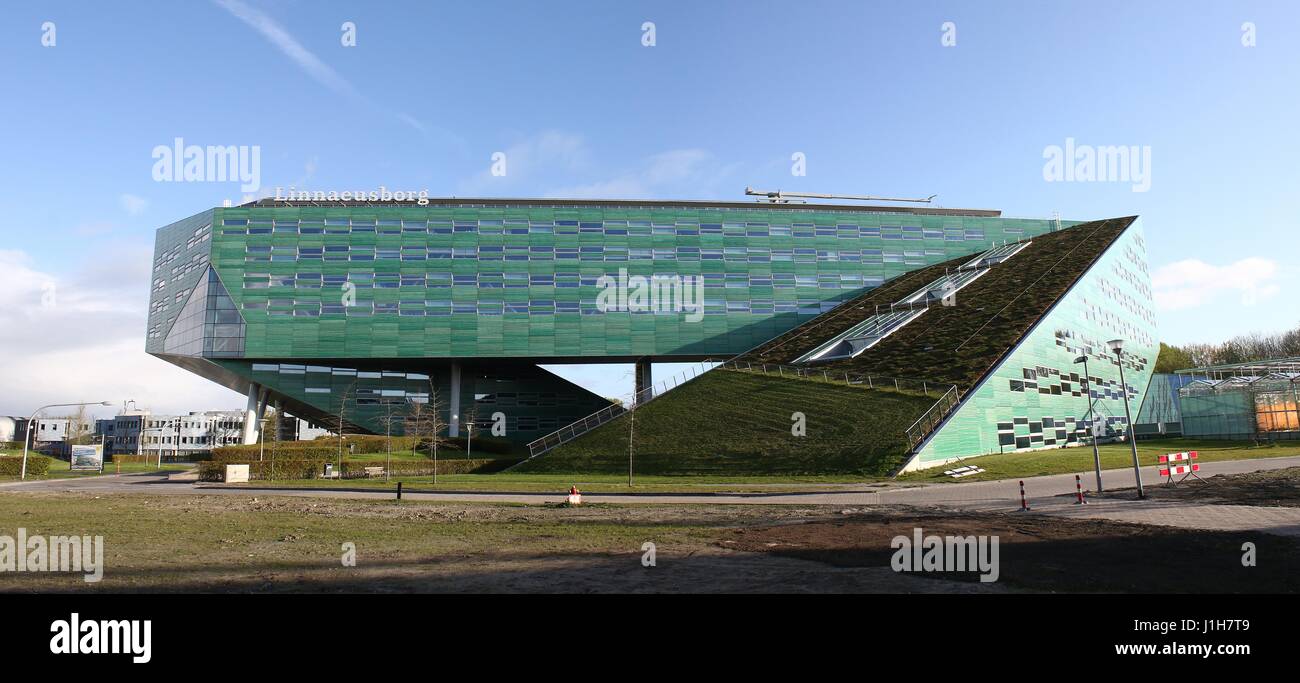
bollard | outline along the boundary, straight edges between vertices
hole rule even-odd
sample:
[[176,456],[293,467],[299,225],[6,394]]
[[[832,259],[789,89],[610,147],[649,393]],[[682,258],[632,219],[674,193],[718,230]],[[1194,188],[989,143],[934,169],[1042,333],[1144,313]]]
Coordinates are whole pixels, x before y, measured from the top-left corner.
[[1020,489],[1021,506],[1020,511],[1029,511],[1030,509],[1027,503],[1027,499],[1025,493],[1025,486],[1023,480],[1019,481]]
[[1084,497],[1083,492],[1081,485],[1081,479],[1080,475],[1076,474],[1076,491],[1077,499],[1075,504],[1088,504]]
[[400,501],[402,498],[402,483],[400,480],[397,484],[396,495],[396,499]]

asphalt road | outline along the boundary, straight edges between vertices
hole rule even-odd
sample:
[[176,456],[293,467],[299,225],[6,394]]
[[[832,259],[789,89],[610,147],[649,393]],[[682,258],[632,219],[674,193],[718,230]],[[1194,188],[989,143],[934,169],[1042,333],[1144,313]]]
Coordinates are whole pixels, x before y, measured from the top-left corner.
[[[823,490],[800,492],[746,493],[654,493],[634,494],[598,493],[582,494],[586,502],[661,504],[737,504],[862,506],[886,504],[907,505],[940,505],[976,509],[1015,509],[1019,507],[1019,479],[986,481],[911,485],[904,483],[864,484],[860,486],[828,486]],[[241,485],[231,486],[170,479],[170,473],[143,473],[0,484],[0,493],[11,491],[69,491],[95,493],[136,493],[158,495],[272,495],[366,499],[392,499],[394,490],[272,488]],[[406,489],[403,497],[408,500],[462,502],[557,503],[565,501],[566,492],[538,493],[469,491],[455,492],[422,492]],[[1026,492],[1031,508],[1048,508],[1072,503],[1058,497],[1075,492],[1075,474],[1066,474],[1025,478]],[[1300,466],[1300,456],[1215,462],[1202,465],[1202,476],[1260,471]],[[1132,469],[1103,470],[1103,486],[1108,489],[1133,486]],[[1142,468],[1143,481],[1147,486],[1160,484],[1156,466]],[[1080,472],[1085,490],[1095,489],[1095,474]]]

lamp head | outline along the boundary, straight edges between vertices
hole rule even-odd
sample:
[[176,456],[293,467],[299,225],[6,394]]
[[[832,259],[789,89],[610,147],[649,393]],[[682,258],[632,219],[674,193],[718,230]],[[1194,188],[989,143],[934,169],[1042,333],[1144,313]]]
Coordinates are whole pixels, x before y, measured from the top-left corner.
[[1106,342],[1107,346],[1111,351],[1115,353],[1119,353],[1122,351],[1124,342],[1122,339],[1114,339]]
[[1080,356],[1076,358],[1075,358],[1073,362],[1075,364],[1086,363],[1088,357],[1084,356]]

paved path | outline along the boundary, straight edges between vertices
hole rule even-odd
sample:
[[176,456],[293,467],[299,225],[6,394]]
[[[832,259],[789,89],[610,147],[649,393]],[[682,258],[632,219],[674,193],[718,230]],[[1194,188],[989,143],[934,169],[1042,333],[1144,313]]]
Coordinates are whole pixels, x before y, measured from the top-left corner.
[[[590,502],[661,504],[744,504],[865,506],[876,505],[935,505],[975,511],[1007,511],[1019,508],[1019,479],[991,481],[913,485],[894,483],[828,487],[821,491],[766,493],[657,493],[635,494],[595,493],[583,495]],[[1192,528],[1235,530],[1252,529],[1300,538],[1300,508],[1199,504],[1187,501],[1094,500],[1085,506],[1073,505],[1073,498],[1062,497],[1075,492],[1075,474],[1037,476],[1024,479],[1031,509],[1038,514],[1096,518]],[[167,474],[142,473],[0,484],[0,491],[69,491],[93,493],[132,493],[174,495],[271,495],[365,499],[393,499],[393,490],[335,489],[284,489],[198,485],[182,480],[169,480]],[[456,502],[557,503],[564,501],[564,493],[418,492],[407,490],[403,497],[410,500]],[[1300,456],[1215,462],[1203,464],[1203,475],[1232,474],[1300,466]],[[1103,485],[1107,490],[1133,486],[1132,469],[1103,471]],[[1155,466],[1142,468],[1144,485],[1160,485]],[[1095,474],[1083,473],[1084,489],[1094,488]]]

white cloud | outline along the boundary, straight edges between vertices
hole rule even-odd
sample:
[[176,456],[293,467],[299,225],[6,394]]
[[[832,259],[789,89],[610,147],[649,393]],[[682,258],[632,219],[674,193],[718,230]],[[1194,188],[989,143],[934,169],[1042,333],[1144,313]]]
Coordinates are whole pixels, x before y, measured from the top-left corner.
[[1278,261],[1260,257],[1250,257],[1220,266],[1212,265],[1197,259],[1187,259],[1163,266],[1155,270],[1152,277],[1155,301],[1159,309],[1171,311],[1189,309],[1215,302],[1225,296],[1232,295],[1241,306],[1253,306],[1279,293],[1281,288],[1277,281],[1279,274]]
[[144,198],[128,193],[120,194],[119,201],[123,209],[131,216],[137,216],[144,212],[147,207],[149,202]]
[[[233,392],[144,353],[151,255],[139,245],[125,245],[57,273],[39,271],[25,252],[0,249],[0,346],[5,352],[4,379],[6,390],[0,393],[0,414],[26,415],[43,404],[111,400],[116,406],[128,398],[161,412],[240,407],[240,398]],[[117,408],[99,408],[95,414],[110,415]]]
[[457,188],[460,196],[501,196],[507,194],[564,198],[632,199],[658,197],[702,197],[715,196],[724,189],[723,184],[732,184],[739,164],[722,165],[708,150],[689,148],[669,150],[641,159],[632,165],[610,171],[599,171],[590,147],[581,135],[557,130],[547,130],[520,141],[503,150],[506,156],[507,175],[498,177],[491,174],[491,158],[484,156],[483,170]]
[[459,185],[457,192],[460,196],[501,195],[528,185],[536,186],[541,179],[576,173],[588,167],[590,163],[590,153],[582,136],[557,130],[547,130],[513,144],[501,151],[505,154],[506,175],[502,176],[492,176],[492,159],[490,153],[482,158],[483,170],[468,180]]

